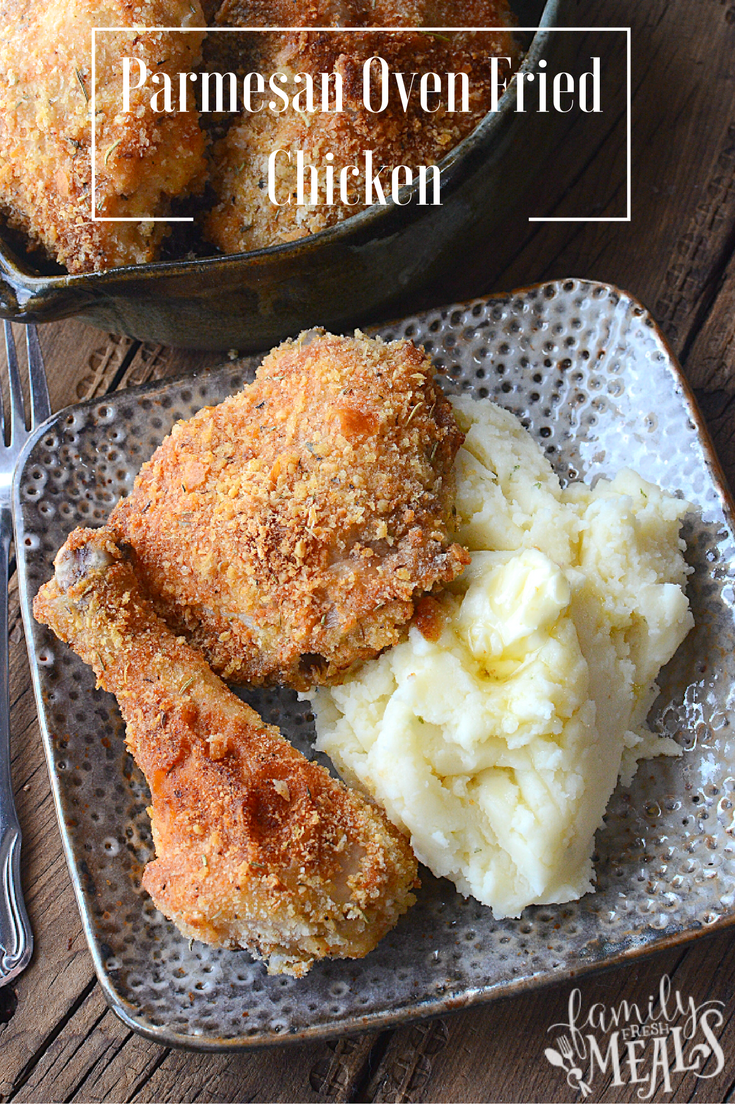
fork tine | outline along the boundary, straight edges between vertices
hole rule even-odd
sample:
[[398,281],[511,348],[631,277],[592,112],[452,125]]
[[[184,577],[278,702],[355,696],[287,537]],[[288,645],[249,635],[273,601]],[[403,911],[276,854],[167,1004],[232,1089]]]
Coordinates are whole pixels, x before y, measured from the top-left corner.
[[9,418],[10,426],[10,444],[25,434],[25,422],[23,412],[23,402],[16,348],[11,323],[6,319],[4,323],[6,347],[8,366],[10,406]]
[[36,325],[32,323],[27,325],[26,330],[31,406],[31,430],[35,428],[51,416],[51,410],[46,373]]

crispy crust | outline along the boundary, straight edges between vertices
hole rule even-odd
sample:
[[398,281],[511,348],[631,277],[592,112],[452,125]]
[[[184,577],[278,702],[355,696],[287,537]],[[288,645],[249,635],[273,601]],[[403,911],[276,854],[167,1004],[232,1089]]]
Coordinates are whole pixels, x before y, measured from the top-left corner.
[[266,358],[253,383],[238,394],[178,425],[141,471],[131,495],[117,505],[108,523],[116,538],[134,547],[139,575],[164,620],[204,652],[212,666],[230,681],[248,683],[282,682],[304,690],[316,683],[339,680],[352,666],[399,640],[421,594],[457,576],[470,557],[450,540],[454,491],[453,462],[462,437],[425,354],[410,343],[310,332],[281,345]]
[[93,222],[91,216],[90,44],[92,27],[129,26],[132,30],[98,35],[96,66],[96,214],[105,217],[152,217],[168,213],[169,199],[202,186],[205,172],[204,143],[196,111],[157,116],[151,110],[144,90],[131,96],[131,113],[122,114],[121,57],[136,56],[152,70],[174,74],[197,67],[203,35],[152,32],[136,37],[133,26],[204,26],[199,0],[47,0],[0,0],[0,208],[10,225],[26,234],[32,248],[38,248],[74,273],[154,260],[165,231],[163,224]]
[[148,781],[152,795],[151,819],[157,858],[146,868],[143,885],[158,906],[186,935],[223,948],[246,947],[268,960],[269,972],[303,975],[315,960],[328,956],[356,958],[366,955],[412,903],[417,867],[407,841],[372,803],[332,778],[323,768],[308,761],[220,682],[199,654],[173,635],[156,616],[142,593],[132,567],[106,531],[75,530],[56,558],[56,577],[40,589],[33,612],[95,669],[100,686],[116,695],[127,725],[126,742]]
[[[311,74],[317,81],[316,101],[320,103],[320,73],[340,73],[344,83],[344,111],[340,113],[285,111],[279,114],[269,110],[240,117],[213,149],[210,179],[219,199],[204,222],[205,236],[225,252],[254,249],[305,237],[352,215],[365,206],[364,150],[374,151],[374,171],[385,165],[380,181],[387,192],[392,168],[404,164],[412,168],[436,163],[474,129],[491,106],[491,56],[511,57],[511,67],[504,63],[501,72],[506,78],[520,57],[511,33],[497,31],[435,35],[420,31],[398,33],[303,33],[243,35],[241,49],[248,58],[248,67],[268,75],[278,72],[288,77],[286,89],[291,96],[304,86],[294,83],[295,74]],[[224,0],[216,21],[226,26],[464,26],[503,27],[514,23],[506,0],[445,0],[435,7],[424,0],[355,0],[327,5],[308,0]],[[291,206],[275,206],[267,195],[268,157],[275,150],[304,151],[306,165],[318,167],[322,175],[330,153],[337,182],[341,169],[356,166],[360,172],[347,175],[348,199],[328,207],[322,185],[319,206],[296,206],[296,165],[279,156],[277,194],[282,203],[291,195]],[[403,108],[394,80],[387,110],[370,114],[362,103],[362,65],[372,55],[384,56],[392,73],[416,74],[408,110]],[[470,111],[447,112],[445,92],[436,111],[424,112],[417,101],[421,74],[459,72],[469,74]]]

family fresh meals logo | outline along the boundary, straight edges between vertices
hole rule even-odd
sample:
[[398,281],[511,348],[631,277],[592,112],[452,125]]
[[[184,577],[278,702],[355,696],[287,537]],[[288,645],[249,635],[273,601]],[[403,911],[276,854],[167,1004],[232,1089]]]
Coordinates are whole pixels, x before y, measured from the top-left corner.
[[545,1058],[563,1073],[570,1088],[588,1098],[597,1079],[604,1078],[614,1086],[638,1085],[637,1096],[641,1101],[652,1100],[654,1093],[672,1093],[672,1076],[688,1073],[703,1079],[715,1077],[724,1067],[724,1054],[715,1032],[724,1024],[724,1002],[711,1000],[699,1004],[672,988],[669,976],[663,976],[657,994],[649,996],[646,1006],[624,1001],[614,1006],[594,1002],[585,1013],[580,989],[574,989],[569,996],[568,1021],[552,1024],[547,1031],[554,1034],[553,1045],[545,1048]]

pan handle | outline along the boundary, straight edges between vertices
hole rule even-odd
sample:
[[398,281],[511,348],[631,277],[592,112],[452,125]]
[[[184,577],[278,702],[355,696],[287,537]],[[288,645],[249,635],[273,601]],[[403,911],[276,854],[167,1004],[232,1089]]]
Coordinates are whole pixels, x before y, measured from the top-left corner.
[[47,281],[42,277],[30,277],[14,269],[0,252],[0,317],[19,322],[49,322],[72,316],[83,310],[94,297],[85,289],[65,286],[62,281],[52,278]]
[[6,266],[0,260],[0,317],[18,321],[22,321],[22,309],[18,301],[18,288]]

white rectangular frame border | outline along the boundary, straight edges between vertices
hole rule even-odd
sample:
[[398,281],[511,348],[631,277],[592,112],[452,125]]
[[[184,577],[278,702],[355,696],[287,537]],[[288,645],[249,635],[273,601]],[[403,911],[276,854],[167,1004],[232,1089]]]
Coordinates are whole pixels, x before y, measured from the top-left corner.
[[[626,216],[547,216],[529,217],[531,223],[553,222],[558,223],[630,223],[632,218],[632,48],[631,27],[522,27],[509,28],[465,27],[421,27],[424,33],[462,31],[476,32],[507,29],[517,32],[535,32],[542,30],[548,33],[570,32],[585,33],[604,32],[626,34]],[[210,28],[190,27],[93,27],[91,31],[91,85],[90,106],[91,128],[91,221],[96,222],[141,222],[190,223],[196,221],[191,217],[105,217],[96,215],[96,147],[95,142],[96,36],[98,32],[136,32],[157,31],[187,33],[244,31],[263,32],[324,31],[339,32],[361,31],[366,28],[357,28],[272,26],[255,28],[229,27]],[[380,31],[409,31],[417,28],[401,26],[374,28]]]

